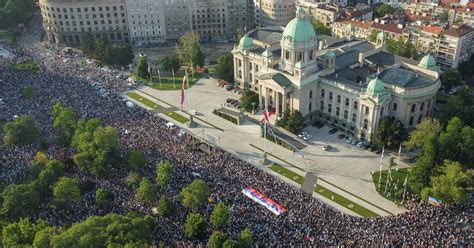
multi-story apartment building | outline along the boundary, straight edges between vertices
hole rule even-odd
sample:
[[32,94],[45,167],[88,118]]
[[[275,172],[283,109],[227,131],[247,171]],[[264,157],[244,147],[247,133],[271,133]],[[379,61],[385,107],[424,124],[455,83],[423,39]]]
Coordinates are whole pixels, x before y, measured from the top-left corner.
[[127,6],[130,35],[132,42],[136,45],[148,43],[160,43],[165,41],[166,36],[164,0],[126,0]]
[[126,4],[125,0],[39,0],[39,4],[43,19],[43,26],[49,41],[55,43],[64,43],[72,45],[76,45],[80,44],[85,33],[91,33],[97,38],[102,38],[113,43],[129,42],[129,28],[127,16]]
[[165,0],[165,14],[166,36],[167,40],[177,41],[181,35],[192,30],[191,21],[191,15],[190,4],[191,0]]
[[190,8],[191,22],[191,26],[193,31],[198,33],[203,40],[211,40],[214,38],[218,38],[229,37],[228,29],[229,17],[229,10],[227,6],[227,0],[195,0],[189,3]]
[[299,6],[302,7],[307,15],[313,19],[311,20],[317,20],[323,23],[324,25],[329,26],[330,24],[335,22],[336,20],[340,15],[340,7],[336,6],[325,4],[306,2],[302,2]]
[[233,49],[234,61],[234,81],[256,92],[259,96],[259,108],[274,111],[278,117],[287,110],[299,110],[307,120],[316,119],[330,123],[359,137],[370,140],[380,120],[385,117],[393,117],[401,121],[405,128],[412,128],[424,118],[432,115],[436,94],[441,85],[435,60],[431,55],[427,55],[419,62],[390,54],[385,51],[386,33],[382,32],[378,35],[376,45],[364,40],[334,43],[322,49],[312,26],[305,15],[303,9],[299,8],[295,18],[283,30],[272,27],[253,30],[246,34]]
[[474,29],[467,25],[463,25],[459,27],[454,27],[443,32],[438,41],[436,48],[436,56],[437,62],[441,67],[446,68],[457,68],[459,65],[461,63],[469,60],[473,52]]
[[249,30],[255,28],[254,19],[254,5],[253,0],[227,0],[228,10],[229,8],[229,16],[228,20],[229,34],[233,36],[238,28],[244,30]]
[[339,38],[345,38],[351,40],[355,38],[362,39],[367,39],[371,33],[370,28],[373,22],[371,21],[366,21],[348,20],[345,20],[332,23],[330,27],[331,27],[333,36]]
[[296,4],[295,0],[255,0],[254,5],[254,18],[256,26],[284,26],[295,17]]

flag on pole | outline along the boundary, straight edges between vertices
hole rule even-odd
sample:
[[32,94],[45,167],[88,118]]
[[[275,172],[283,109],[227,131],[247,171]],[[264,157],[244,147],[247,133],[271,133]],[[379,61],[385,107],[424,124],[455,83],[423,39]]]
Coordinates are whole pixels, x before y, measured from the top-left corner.
[[183,78],[181,93],[181,97],[180,104],[182,106],[184,102],[185,98],[185,90],[186,84],[188,80],[188,75],[186,69],[185,71],[185,76]]
[[174,68],[172,68],[172,74],[174,78],[175,75]]
[[400,143],[398,154],[397,164],[396,171],[400,170],[399,169],[400,158],[402,149],[402,145]]
[[149,63],[148,67],[148,71],[150,79],[152,78],[152,69]]

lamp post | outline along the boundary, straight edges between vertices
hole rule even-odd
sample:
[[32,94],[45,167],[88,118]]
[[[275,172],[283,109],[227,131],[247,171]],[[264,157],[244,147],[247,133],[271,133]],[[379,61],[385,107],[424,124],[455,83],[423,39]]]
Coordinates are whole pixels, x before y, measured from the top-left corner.
[[252,114],[255,115],[255,107],[256,103],[254,102],[250,103],[252,104]]

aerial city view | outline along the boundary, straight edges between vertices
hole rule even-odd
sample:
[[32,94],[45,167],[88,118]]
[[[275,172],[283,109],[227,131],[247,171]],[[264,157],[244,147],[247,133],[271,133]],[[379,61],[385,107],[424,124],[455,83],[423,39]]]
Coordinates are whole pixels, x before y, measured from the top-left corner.
[[474,3],[463,0],[410,1],[324,0],[0,0],[0,247],[227,247],[474,247]]

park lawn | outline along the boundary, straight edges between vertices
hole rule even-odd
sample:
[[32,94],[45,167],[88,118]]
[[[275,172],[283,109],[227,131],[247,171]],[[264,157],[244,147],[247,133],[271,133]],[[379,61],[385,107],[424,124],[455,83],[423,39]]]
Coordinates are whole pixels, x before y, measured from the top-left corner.
[[[183,79],[184,75],[184,71],[181,71],[177,74],[175,74],[174,81],[172,76],[162,76],[161,79],[161,86],[160,84],[159,76],[155,75],[152,78],[152,83],[151,87],[160,90],[177,90],[181,89]],[[192,87],[203,75],[203,73],[194,73],[194,79],[191,74],[188,74],[189,78],[189,87]],[[187,89],[187,83],[184,88]]]
[[173,112],[165,112],[167,113],[163,113],[167,116],[183,124],[184,124],[189,121],[189,119],[177,113]]
[[145,105],[153,109],[158,109],[163,108],[163,107],[156,103],[144,97],[133,92],[129,92],[128,94],[127,92],[127,96],[131,97],[132,99],[136,100]]
[[[335,193],[320,185],[316,185],[315,192],[334,202],[364,217],[375,217],[380,215],[375,213],[368,209],[367,209],[360,205],[351,201],[346,198]],[[268,168],[282,175],[299,184],[302,184],[304,180],[304,177],[278,164],[273,165]]]
[[397,204],[401,204],[400,203],[402,199],[403,190],[403,186],[406,176],[411,172],[411,168],[403,168],[398,171],[395,170],[397,169],[392,169],[392,177],[398,188],[398,190],[397,188],[398,194],[396,194],[394,189],[393,186],[388,188],[392,190],[392,194],[388,196],[384,194],[385,190],[386,182],[388,171],[389,170],[383,170],[382,173],[382,177],[381,181],[380,188],[378,187],[379,173],[378,171],[373,173],[372,176],[373,182],[376,189],[379,194],[389,200],[392,201]]
[[40,68],[36,61],[32,60],[27,60],[25,61],[17,64],[13,67],[17,70],[24,71],[36,74],[40,71]]

